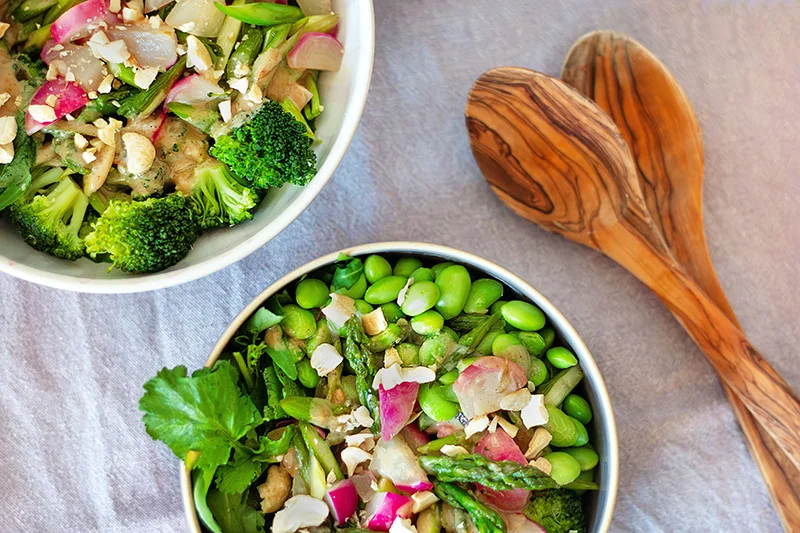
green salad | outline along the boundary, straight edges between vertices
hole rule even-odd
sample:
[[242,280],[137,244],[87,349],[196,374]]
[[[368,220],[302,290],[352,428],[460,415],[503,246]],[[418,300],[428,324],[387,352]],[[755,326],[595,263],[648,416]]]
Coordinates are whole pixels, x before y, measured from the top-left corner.
[[217,533],[295,532],[486,533],[584,533],[587,528],[582,493],[599,489],[593,478],[599,457],[590,441],[591,406],[581,393],[584,374],[575,355],[560,343],[540,308],[516,297],[502,283],[450,261],[431,265],[420,257],[398,257],[393,263],[378,254],[361,259],[341,255],[337,263],[309,274],[272,297],[245,322],[213,366],[188,374],[185,367],[163,370],[145,384],[140,404],[148,434],[167,445],[191,470],[196,511],[205,529]]
[[324,110],[317,84],[319,72],[339,70],[344,49],[336,37],[339,19],[327,2],[268,2],[192,0],[13,0],[0,4],[0,208],[30,247],[72,262],[85,256],[131,273],[157,272],[173,265],[185,257],[202,231],[248,221],[269,189],[289,184],[305,186],[316,174],[315,122]]

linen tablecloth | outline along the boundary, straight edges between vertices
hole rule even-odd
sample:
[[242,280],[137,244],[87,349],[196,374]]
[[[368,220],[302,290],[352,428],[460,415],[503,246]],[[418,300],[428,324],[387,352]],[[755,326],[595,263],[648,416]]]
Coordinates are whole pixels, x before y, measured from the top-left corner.
[[377,47],[372,87],[359,131],[332,181],[302,216],[269,244],[241,262],[201,280],[158,292],[117,296],[75,294],[41,287],[0,274],[0,532],[185,532],[175,457],[145,434],[137,407],[142,384],[164,366],[199,367],[231,318],[264,287],[288,271],[320,255],[350,245],[381,240],[421,240],[458,247],[498,262],[532,283],[567,316],[592,350],[609,388],[619,427],[621,482],[612,531],[778,531],[780,527],[764,487],[710,365],[658,299],[630,275],[599,254],[546,233],[511,213],[492,195],[474,163],[465,134],[463,109],[473,79],[492,66],[518,65],[557,75],[569,46],[586,31],[607,27],[636,37],[672,69],[694,105],[703,130],[706,166],[704,198],[708,239],[720,278],[748,336],[792,386],[799,389],[800,290],[797,278],[800,261],[800,112],[800,4],[794,0],[710,0],[698,1],[624,0],[376,1]]

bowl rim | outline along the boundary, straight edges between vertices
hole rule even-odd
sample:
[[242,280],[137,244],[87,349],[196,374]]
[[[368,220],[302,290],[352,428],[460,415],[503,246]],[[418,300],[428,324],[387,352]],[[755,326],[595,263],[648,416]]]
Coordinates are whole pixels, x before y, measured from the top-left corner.
[[362,11],[359,20],[364,22],[359,29],[364,38],[357,50],[359,57],[355,64],[365,64],[363,74],[353,80],[352,99],[347,107],[343,121],[328,155],[312,181],[304,187],[296,199],[270,223],[235,247],[225,252],[207,259],[199,263],[175,270],[115,279],[97,279],[50,272],[18,262],[7,260],[0,251],[0,272],[33,283],[53,288],[83,293],[116,294],[138,293],[176,286],[208,276],[245,258],[269,242],[304,212],[329,181],[343,158],[355,134],[365,107],[373,70],[375,45],[375,29],[373,0],[350,3],[351,9]]
[[[353,246],[327,254],[302,265],[272,283],[243,308],[224,331],[212,349],[204,365],[209,368],[217,361],[230,340],[249,317],[270,297],[304,275],[335,262],[341,253],[356,256],[385,253],[405,253],[437,256],[462,263],[492,275],[537,304],[575,352],[588,379],[594,385],[598,406],[604,415],[601,430],[607,438],[604,453],[607,496],[605,505],[597,511],[595,532],[608,533],[616,503],[619,478],[619,460],[618,437],[614,413],[604,380],[590,351],[570,322],[549,300],[530,284],[515,274],[493,262],[468,252],[442,245],[408,241],[388,241]],[[179,468],[181,496],[190,533],[203,533],[195,510],[191,480],[191,472],[182,461]]]

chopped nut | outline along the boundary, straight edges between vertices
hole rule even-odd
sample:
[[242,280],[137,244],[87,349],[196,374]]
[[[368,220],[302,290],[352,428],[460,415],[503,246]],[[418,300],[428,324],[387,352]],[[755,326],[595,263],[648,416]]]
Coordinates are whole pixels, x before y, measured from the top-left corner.
[[109,146],[116,146],[116,132],[120,130],[123,124],[119,120],[111,118],[109,123],[101,127],[98,125],[98,138],[105,144]]
[[155,158],[155,148],[149,139],[140,134],[132,132],[127,132],[122,135],[122,139],[125,149],[127,164],[127,170],[133,174],[141,174],[150,169]]
[[9,23],[1,22],[0,23],[0,38],[3,38],[7,30],[9,29],[10,25]]
[[550,433],[543,427],[538,427],[534,432],[532,437],[529,443],[528,448],[524,455],[529,460],[534,459],[539,456],[546,447],[550,444],[552,437]]
[[6,144],[0,145],[0,164],[6,164],[10,163],[13,159],[14,155],[14,150],[13,143],[8,143]]
[[51,62],[46,73],[46,80],[52,81],[58,78],[59,74],[59,69],[57,63],[60,61],[56,60]]
[[109,9],[110,12],[117,13],[121,10],[121,0],[110,0]]
[[2,92],[4,93],[0,93],[0,106],[4,105],[10,98],[11,97],[9,93],[7,92]]
[[93,162],[97,159],[95,155],[91,152],[91,151],[87,150],[81,153],[81,155],[83,160],[88,164],[92,163]]
[[353,417],[358,424],[364,427],[371,427],[374,423],[374,421],[370,414],[368,409],[364,406],[359,406],[353,413]]
[[213,63],[210,55],[204,44],[199,39],[193,35],[189,35],[186,40],[187,48],[187,67],[194,68],[199,72],[203,72],[209,69]]
[[56,121],[56,116],[53,107],[46,105],[30,105],[28,108],[28,112],[32,118],[38,122],[43,123],[50,123]]
[[101,31],[97,31],[90,39],[87,43],[95,57],[106,60],[111,63],[123,63],[131,57],[125,42],[120,40],[109,42],[107,35]]
[[552,471],[552,465],[545,457],[540,457],[535,460],[530,462],[529,465],[537,468],[545,474],[550,475]]
[[402,366],[402,360],[398,352],[395,347],[391,347],[386,349],[384,353],[384,368],[388,368],[396,364],[397,365]]
[[334,346],[328,343],[322,343],[317,346],[311,356],[310,361],[312,367],[320,377],[327,375],[338,367],[342,363],[343,359]]
[[225,123],[229,123],[232,117],[231,102],[230,100],[225,100],[220,102],[218,106],[220,113],[222,118]]
[[247,99],[254,103],[258,104],[263,101],[263,93],[261,88],[258,84],[253,84],[246,96]]
[[373,456],[367,452],[358,447],[352,446],[348,446],[340,453],[340,457],[346,468],[349,477],[351,477],[355,471],[356,466],[364,462],[372,460]]
[[128,7],[124,7],[122,10],[122,17],[123,21],[127,23],[136,22],[144,19],[143,13],[139,10]]
[[418,513],[429,507],[438,501],[438,497],[431,491],[420,491],[415,493],[411,497],[413,502],[412,507],[412,513]]
[[490,434],[494,434],[495,433],[498,426],[498,420],[497,416],[493,416],[489,425],[487,429]]
[[487,415],[481,415],[470,420],[466,427],[464,431],[467,438],[468,438],[475,434],[485,430],[489,426],[490,422]]
[[91,91],[87,93],[87,97],[91,100],[97,99],[98,97],[98,93],[95,91]]
[[114,78],[113,74],[108,74],[103,79],[98,87],[97,91],[102,94],[108,94],[112,89],[112,84],[115,78]]
[[450,444],[442,446],[441,451],[443,454],[449,457],[455,457],[459,455],[467,454],[469,453],[467,449],[461,446],[455,445],[448,445]]
[[290,474],[285,468],[278,466],[271,466],[267,472],[267,478],[265,482],[257,487],[259,495],[262,499],[261,506],[262,513],[274,513],[282,507],[289,495],[292,483]]
[[527,405],[520,411],[520,415],[526,428],[543,425],[547,423],[549,419],[549,414],[544,404],[544,396],[540,394],[538,395],[532,395]]
[[154,16],[149,17],[149,22],[152,29],[158,29],[161,27],[162,21],[160,17],[161,16],[156,15]]
[[520,411],[530,402],[531,394],[527,388],[522,388],[501,398],[500,403],[501,409],[508,411]]
[[17,124],[15,118],[10,116],[0,118],[0,145],[4,145],[13,142],[17,133]]
[[406,283],[399,293],[396,302],[398,306],[402,306],[409,288],[414,282],[414,277],[409,277]]
[[45,102],[47,105],[54,108],[57,103],[59,97],[55,94],[51,94],[46,97]]
[[134,82],[136,86],[142,89],[146,89],[150,87],[150,86],[158,75],[158,69],[154,67],[150,67],[143,69],[137,69],[134,75]]
[[383,313],[382,308],[378,307],[378,308],[369,313],[362,316],[362,321],[365,331],[369,335],[375,335],[384,331],[388,327],[388,323]]
[[229,80],[228,84],[230,88],[234,89],[238,91],[242,94],[246,94],[248,90],[248,82],[247,78],[237,78],[235,79]]
[[79,150],[83,150],[85,148],[89,145],[89,141],[80,133],[76,133],[74,137],[74,143],[75,147]]
[[512,438],[516,436],[519,430],[518,427],[507,420],[503,416],[496,415],[495,418],[502,429]]

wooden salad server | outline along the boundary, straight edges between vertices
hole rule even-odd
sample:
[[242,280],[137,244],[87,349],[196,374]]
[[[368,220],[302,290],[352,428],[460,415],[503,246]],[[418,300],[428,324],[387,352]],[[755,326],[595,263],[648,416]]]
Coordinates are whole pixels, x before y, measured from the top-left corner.
[[657,294],[683,325],[720,375],[730,386],[795,465],[800,465],[800,403],[794,393],[737,328],[695,282],[676,265],[669,250],[649,215],[638,181],[637,171],[624,140],[611,119],[595,104],[567,85],[549,76],[522,68],[504,67],[484,73],[474,84],[468,97],[466,119],[473,154],[485,177],[498,197],[514,211],[545,229],[600,251],[624,267]]
[[[681,87],[663,63],[634,39],[613,31],[597,31],[585,35],[573,45],[562,69],[561,78],[600,106],[617,125],[633,156],[637,167],[640,186],[651,217],[677,262],[737,327],[741,328],[718,280],[706,244],[702,211],[703,151],[699,125],[690,102]],[[800,531],[800,472],[758,423],[731,389],[723,382],[723,387],[757,466],[763,477],[777,513],[787,531]]]

